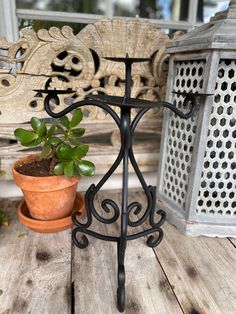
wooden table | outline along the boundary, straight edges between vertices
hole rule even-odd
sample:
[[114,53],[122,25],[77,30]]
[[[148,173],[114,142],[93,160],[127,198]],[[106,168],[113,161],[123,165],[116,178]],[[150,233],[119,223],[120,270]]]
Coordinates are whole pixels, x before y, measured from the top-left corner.
[[[80,250],[71,245],[71,229],[57,234],[38,234],[27,229],[17,221],[16,209],[19,199],[0,199],[0,205],[9,216],[10,224],[9,228],[0,228],[0,313],[63,314],[71,313],[80,314],[112,314],[119,313],[116,306],[116,244],[90,238],[90,246],[84,250]],[[198,314],[236,314],[236,240],[200,237],[196,238],[186,237],[166,222],[164,228],[164,240],[155,250],[145,246],[145,238],[128,242],[126,261],[126,275],[127,279],[126,300],[126,313],[133,314],[170,314],[175,313]],[[108,226],[96,225],[97,230],[113,233],[118,230],[118,225]],[[100,197],[107,195],[117,201],[121,198],[118,191],[104,191]],[[135,191],[129,197],[145,203],[144,195],[139,191]]]

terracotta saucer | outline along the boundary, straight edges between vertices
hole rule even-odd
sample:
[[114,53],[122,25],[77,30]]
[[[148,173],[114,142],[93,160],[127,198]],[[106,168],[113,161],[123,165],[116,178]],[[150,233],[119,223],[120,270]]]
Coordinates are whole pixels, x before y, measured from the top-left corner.
[[[71,214],[67,217],[55,220],[46,221],[40,220],[35,219],[31,217],[26,204],[25,200],[23,199],[18,206],[18,217],[21,223],[23,224],[32,230],[37,232],[44,233],[50,233],[59,232],[71,227],[72,225]],[[83,214],[85,209],[84,204],[84,200],[83,196],[79,193],[77,193],[72,212],[73,211],[78,211],[82,214]]]

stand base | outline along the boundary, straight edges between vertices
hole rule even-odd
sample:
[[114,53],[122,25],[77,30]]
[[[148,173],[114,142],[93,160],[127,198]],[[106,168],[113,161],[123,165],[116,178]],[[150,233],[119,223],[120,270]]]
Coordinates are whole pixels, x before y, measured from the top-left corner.
[[[137,221],[131,221],[130,216],[131,210],[136,217],[142,210],[141,204],[135,202],[129,205],[127,211],[119,216],[114,214],[113,218],[107,219],[102,218],[96,214],[100,221],[101,222],[108,224],[115,222],[120,218],[121,222],[121,228],[123,227],[123,233],[121,229],[121,237],[111,236],[98,233],[88,228],[91,226],[91,212],[87,211],[88,220],[87,223],[83,224],[77,220],[76,213],[72,216],[73,223],[75,223],[76,227],[72,232],[72,239],[75,245],[81,249],[87,248],[89,241],[86,235],[88,235],[104,241],[117,242],[117,259],[118,263],[117,274],[118,281],[117,296],[117,308],[122,313],[125,309],[125,268],[124,264],[126,245],[127,241],[134,240],[147,235],[148,237],[146,242],[149,247],[155,247],[160,244],[163,238],[163,231],[161,227],[167,217],[163,210],[156,210],[154,206],[155,202],[155,193],[151,193],[154,191],[152,187],[149,187],[152,201],[145,213]],[[137,227],[147,223],[149,219],[150,228],[137,233],[127,234],[127,227]],[[110,200],[104,200],[102,203],[102,208],[109,214],[108,208],[103,205],[105,204],[112,204],[115,208],[115,203]],[[158,222],[153,221],[156,214],[159,216]],[[85,196],[85,200],[88,199],[89,193],[89,189]],[[122,220],[126,222],[126,224],[122,224]],[[80,233],[80,239],[76,236]]]

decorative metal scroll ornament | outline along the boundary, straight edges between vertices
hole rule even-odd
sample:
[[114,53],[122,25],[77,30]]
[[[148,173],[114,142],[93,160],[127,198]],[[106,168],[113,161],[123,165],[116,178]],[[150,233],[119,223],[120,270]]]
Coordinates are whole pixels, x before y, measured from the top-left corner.
[[[129,58],[128,55],[124,58],[106,58],[109,60],[120,62],[124,62],[126,67],[126,76],[125,93],[124,97],[101,95],[88,95],[85,100],[74,103],[58,113],[53,112],[50,107],[50,102],[52,99],[59,105],[59,94],[70,94],[76,93],[70,90],[38,90],[36,91],[47,94],[44,104],[46,112],[53,118],[59,118],[79,107],[82,107],[87,105],[99,107],[109,113],[119,128],[121,137],[121,145],[119,153],[114,163],[97,185],[92,184],[88,189],[85,195],[85,204],[87,216],[87,221],[83,223],[78,220],[78,213],[72,214],[72,219],[76,227],[72,232],[72,238],[75,245],[82,249],[87,247],[89,243],[87,235],[103,240],[117,242],[118,250],[118,276],[117,305],[120,312],[123,312],[125,308],[125,270],[124,263],[126,244],[127,240],[133,240],[145,235],[149,235],[147,242],[148,247],[155,247],[160,243],[163,237],[163,231],[161,227],[165,221],[166,215],[163,210],[155,208],[155,188],[147,185],[137,164],[132,147],[132,140],[135,129],[143,115],[152,108],[163,106],[171,110],[180,117],[184,119],[190,118],[194,113],[196,106],[195,96],[202,96],[198,94],[177,93],[185,97],[183,107],[189,103],[190,109],[186,114],[172,104],[164,101],[153,102],[131,98],[131,69],[134,62],[146,62],[150,59],[142,58]],[[121,209],[113,199],[104,199],[101,203],[101,207],[105,213],[99,213],[94,205],[94,200],[97,193],[114,172],[123,160],[123,173],[122,202]],[[129,159],[144,191],[147,198],[147,205],[145,210],[139,202],[133,202],[128,205],[128,163]],[[106,224],[112,224],[121,218],[120,232],[120,236],[111,236],[98,233],[90,229],[90,227],[94,218],[100,222]],[[141,232],[127,234],[128,227],[134,228],[146,222],[148,220],[151,227]],[[135,108],[139,110],[137,114],[131,122],[131,108]],[[120,107],[120,116],[113,110],[112,106],[116,106]],[[78,234],[82,235],[79,240]],[[109,217],[105,217],[108,213]]]

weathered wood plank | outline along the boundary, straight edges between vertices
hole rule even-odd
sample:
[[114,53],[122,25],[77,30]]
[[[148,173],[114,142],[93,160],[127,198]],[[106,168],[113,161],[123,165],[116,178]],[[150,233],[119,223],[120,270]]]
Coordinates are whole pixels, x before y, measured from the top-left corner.
[[4,292],[0,297],[0,313],[5,310],[9,310],[10,313],[35,313],[39,314],[60,313],[71,313],[71,299],[70,294],[71,286],[70,282],[71,262],[71,250],[70,231],[66,231],[56,234],[41,234],[29,231],[16,220],[16,202],[6,201],[0,203],[7,209],[7,214],[10,215],[10,228],[0,230],[0,263],[1,267],[0,278],[0,289]]
[[9,228],[0,227],[0,288],[2,292],[0,296],[0,313],[8,309],[12,309],[12,303],[13,295],[18,293],[15,289],[16,286],[19,281],[18,275],[18,271],[22,264],[22,257],[23,257],[26,245],[26,241],[28,234],[28,229],[24,228],[16,219],[16,207],[19,202],[19,199],[0,199],[0,208],[3,210],[9,221]]
[[[107,153],[108,149],[111,154],[118,154],[119,152],[120,147],[120,143],[114,146],[110,145],[107,143],[103,143],[97,144],[93,143],[89,143],[90,147],[89,152],[90,155],[101,155]],[[11,156],[12,157],[14,156],[15,158],[22,155],[28,153],[33,153],[27,148],[23,147],[19,144],[12,144],[5,146],[1,146],[1,155],[0,155],[2,158]],[[158,151],[160,147],[160,143],[155,140],[151,140],[148,142],[144,143],[140,143],[140,142],[134,145],[134,151],[138,153],[143,153],[144,148],[147,155],[147,151]]]
[[[86,136],[99,135],[100,136],[111,133],[118,130],[117,125],[109,119],[98,120],[94,119],[92,122],[84,120],[80,125],[81,127],[85,128],[86,132]],[[160,134],[162,125],[162,119],[158,117],[152,117],[147,120],[141,120],[137,127],[137,131],[142,133],[146,133],[150,134],[151,133]],[[29,123],[0,123],[1,126],[0,131],[0,137],[6,139],[15,139],[14,130],[19,127],[27,129],[32,129]],[[46,124],[50,125],[50,120],[53,119],[48,119],[49,122]]]
[[[86,158],[87,158],[96,164],[96,175],[105,174],[112,165],[117,157],[117,153],[111,152],[109,147],[105,149],[101,152],[93,155],[93,148]],[[149,172],[156,171],[159,157],[159,153],[153,147],[153,150],[149,152],[140,152],[136,154],[136,159],[140,167],[141,171],[145,172]],[[1,168],[6,174],[0,179],[8,180],[12,179],[12,173],[11,169],[13,164],[15,160],[26,155],[27,154],[24,152],[13,153],[13,157],[8,154],[8,156],[4,157],[0,155],[0,162]],[[117,168],[116,173],[118,174],[122,173],[122,164]],[[129,172],[133,173],[135,171],[130,167],[131,171]],[[108,153],[109,150],[109,155]]]
[[[84,250],[74,248],[73,255],[73,276],[75,291],[75,313],[84,313],[88,314],[97,313],[119,313],[116,307],[117,270],[116,255],[116,244],[101,241],[90,237],[90,246]],[[145,237],[128,243],[126,254],[126,309],[125,313],[133,314],[142,313],[154,314],[159,313],[165,314],[174,313],[183,313],[172,291],[166,282],[165,276],[160,266],[157,261],[153,250],[147,247],[145,243]],[[97,229],[102,233],[109,231],[112,234],[118,231],[118,226],[116,223],[113,227],[96,224]],[[110,197],[119,204],[120,197],[119,193],[110,193],[105,191],[100,194],[99,199]]]
[[231,243],[226,239],[200,237],[194,238],[188,237],[182,234],[174,227],[166,223],[164,226],[164,239],[162,245],[155,249],[158,258],[170,282],[181,305],[186,313],[194,313],[221,314],[223,313],[232,314],[236,313],[236,284],[235,280],[236,266],[236,260],[235,249]]
[[[183,313],[220,314],[224,313],[231,314],[236,313],[236,285],[235,280],[236,264],[235,247],[231,244],[236,242],[235,239],[225,239],[200,237],[196,238],[187,237],[178,232],[175,228],[166,223],[164,227],[165,234],[163,242],[154,251],[146,246],[144,238],[129,242],[126,254],[126,292],[127,296],[126,313],[132,314],[141,313],[156,314]],[[4,209],[10,220],[9,228],[0,228],[0,291],[0,313],[8,309],[10,313],[71,313],[71,289],[70,266],[71,260],[70,231],[52,235],[41,235],[29,231],[17,221],[15,208],[19,200],[15,199],[0,199],[0,207]],[[98,240],[90,237],[90,246],[83,251],[73,247],[73,255],[74,307],[74,313],[88,314],[93,313],[117,313],[116,304],[117,271],[116,267],[116,245]],[[97,231],[102,233],[107,231],[112,234],[118,233],[118,223],[113,226],[104,226],[96,224]],[[103,191],[100,195],[100,200],[107,196],[120,203],[120,193]],[[146,201],[143,194],[131,192],[130,201],[140,201],[145,205]]]
[[[225,312],[231,314],[235,313],[236,305],[236,284],[230,285],[234,275],[236,263],[236,257],[233,250],[234,239],[222,239],[202,237],[192,238],[185,236],[172,226],[167,223],[164,226],[164,239],[161,245],[154,249],[158,260],[166,276],[166,280],[165,284],[170,284],[181,306],[185,313],[221,313]],[[145,209],[146,198],[143,192],[137,191],[135,194],[135,199],[142,204]],[[229,293],[231,297],[228,303],[228,297]],[[233,293],[228,292],[233,288]],[[147,222],[144,226],[148,227]],[[195,255],[197,251],[197,258]],[[232,268],[231,264],[235,266]]]

